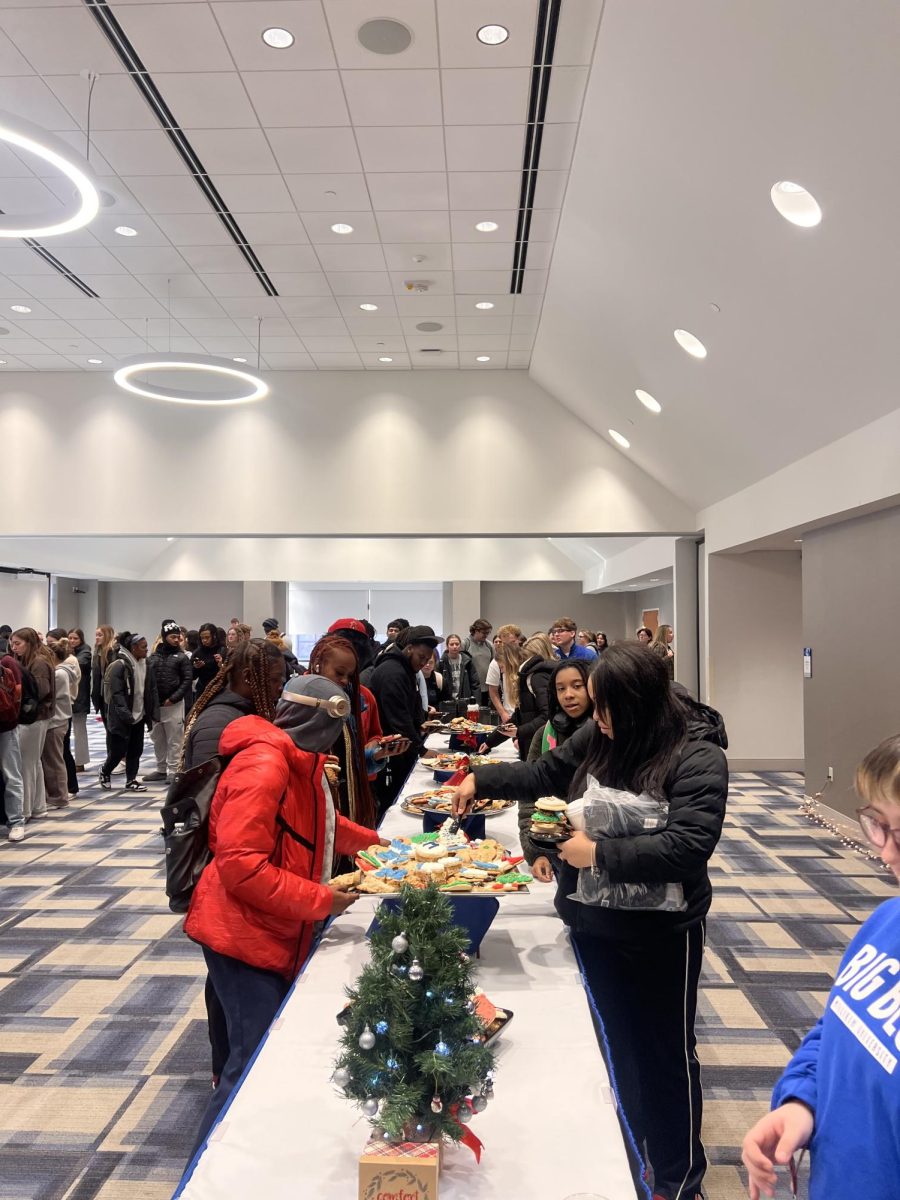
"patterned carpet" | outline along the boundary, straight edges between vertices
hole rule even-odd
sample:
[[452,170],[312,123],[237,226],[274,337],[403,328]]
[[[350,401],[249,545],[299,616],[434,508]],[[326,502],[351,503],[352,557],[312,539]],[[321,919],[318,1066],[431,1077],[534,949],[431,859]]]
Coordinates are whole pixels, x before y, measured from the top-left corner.
[[[158,824],[159,785],[144,795],[101,791],[90,773],[81,795],[69,808],[31,825],[22,845],[0,841],[0,1200],[168,1200],[180,1175],[209,1086],[200,954],[180,933],[180,920],[168,912],[163,892]],[[713,1167],[708,1178],[708,1200],[733,1200],[746,1195],[739,1178],[737,1147],[747,1127],[765,1110],[772,1082],[823,1004],[836,964],[857,923],[895,889],[867,863],[798,816],[799,775],[735,775],[725,834],[712,868],[716,897],[710,923],[698,1028],[707,1101],[705,1139]],[[100,726],[90,730],[95,762],[100,756]]]

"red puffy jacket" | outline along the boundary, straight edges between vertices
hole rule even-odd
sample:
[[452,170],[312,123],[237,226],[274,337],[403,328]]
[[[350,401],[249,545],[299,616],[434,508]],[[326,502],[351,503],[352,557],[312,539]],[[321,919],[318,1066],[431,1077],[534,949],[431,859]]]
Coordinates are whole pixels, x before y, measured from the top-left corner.
[[[220,737],[219,754],[234,756],[221,777],[210,811],[209,842],[214,856],[196,886],[184,927],[190,938],[218,952],[293,979],[309,952],[314,922],[329,917],[333,892],[322,882],[326,808],[334,804],[323,770],[325,756],[300,751],[285,732],[256,716],[246,716],[230,723]],[[378,834],[335,814],[334,854],[350,855],[380,840]],[[293,832],[283,831],[275,819],[280,815]]]

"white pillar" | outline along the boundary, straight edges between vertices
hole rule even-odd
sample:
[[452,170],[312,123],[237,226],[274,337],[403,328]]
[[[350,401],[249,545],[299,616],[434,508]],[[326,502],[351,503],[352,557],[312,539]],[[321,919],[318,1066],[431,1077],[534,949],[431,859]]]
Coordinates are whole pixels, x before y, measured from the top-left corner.
[[439,632],[445,636],[450,633],[456,633],[465,641],[470,626],[475,619],[480,616],[481,586],[479,581],[448,581],[443,584],[443,627]]
[[263,636],[262,621],[274,616],[278,621],[282,631],[286,631],[287,619],[287,584],[279,581],[243,581],[243,620],[252,627],[254,636]]

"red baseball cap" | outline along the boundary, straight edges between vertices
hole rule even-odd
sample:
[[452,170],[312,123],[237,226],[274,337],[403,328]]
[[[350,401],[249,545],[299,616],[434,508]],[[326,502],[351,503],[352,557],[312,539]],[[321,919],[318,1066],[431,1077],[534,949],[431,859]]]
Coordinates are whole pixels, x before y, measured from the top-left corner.
[[348,618],[342,618],[332,623],[327,632],[331,634],[344,631],[351,631],[362,635],[368,638],[368,633],[362,622],[356,619]]

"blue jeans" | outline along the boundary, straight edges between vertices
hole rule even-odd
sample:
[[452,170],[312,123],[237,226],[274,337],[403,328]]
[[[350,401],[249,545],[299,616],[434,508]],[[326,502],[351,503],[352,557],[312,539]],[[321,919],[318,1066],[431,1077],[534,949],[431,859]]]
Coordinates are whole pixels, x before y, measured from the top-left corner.
[[18,726],[11,731],[0,733],[0,770],[4,783],[4,803],[9,827],[23,823],[24,785]]
[[218,1086],[212,1095],[200,1125],[190,1161],[204,1141],[225,1105],[289,991],[290,983],[281,975],[255,967],[202,946],[212,986],[225,1014],[228,1040],[228,1056],[223,1067]]

